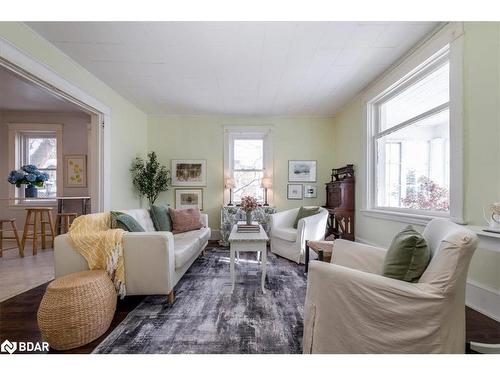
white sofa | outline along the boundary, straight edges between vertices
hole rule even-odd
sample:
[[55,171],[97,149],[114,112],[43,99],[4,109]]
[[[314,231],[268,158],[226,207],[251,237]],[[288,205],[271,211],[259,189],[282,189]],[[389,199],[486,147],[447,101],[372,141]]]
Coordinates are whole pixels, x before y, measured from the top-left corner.
[[[156,231],[147,209],[136,209],[123,211],[136,219],[146,231],[144,232],[128,232],[123,235],[124,264],[125,268],[125,282],[127,295],[168,295],[169,302],[173,302],[174,297],[173,288],[207,245],[212,232],[208,226],[208,215],[201,213],[201,220],[204,227],[200,229],[174,235],[170,232],[160,232]],[[56,277],[88,269],[88,265],[85,259],[72,247],[68,234],[63,234],[55,238],[54,247],[54,264]]]
[[334,241],[331,263],[312,261],[309,268],[307,291],[304,313],[303,353],[387,353],[463,353],[465,349],[465,289],[467,273],[470,261],[478,243],[477,236],[466,228],[444,219],[434,219],[428,223],[423,233],[431,252],[432,259],[417,284],[385,277],[381,274],[386,253],[385,249],[339,239]]
[[304,258],[306,241],[311,240],[323,240],[325,234],[328,217],[328,211],[320,207],[319,213],[299,220],[297,229],[292,227],[299,211],[299,208],[279,212],[271,215],[271,230],[270,235],[271,251],[276,254],[298,263],[304,263]]

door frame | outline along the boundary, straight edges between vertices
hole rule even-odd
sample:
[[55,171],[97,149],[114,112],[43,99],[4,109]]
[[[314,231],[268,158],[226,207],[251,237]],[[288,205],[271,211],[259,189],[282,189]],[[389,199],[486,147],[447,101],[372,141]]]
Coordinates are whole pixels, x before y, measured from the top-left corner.
[[57,96],[76,105],[91,116],[90,136],[93,141],[88,146],[89,195],[91,199],[92,212],[99,212],[110,209],[111,203],[110,171],[111,117],[111,109],[91,95],[71,83],[47,66],[18,48],[4,38],[0,37],[0,66],[7,69],[49,92],[53,95]]

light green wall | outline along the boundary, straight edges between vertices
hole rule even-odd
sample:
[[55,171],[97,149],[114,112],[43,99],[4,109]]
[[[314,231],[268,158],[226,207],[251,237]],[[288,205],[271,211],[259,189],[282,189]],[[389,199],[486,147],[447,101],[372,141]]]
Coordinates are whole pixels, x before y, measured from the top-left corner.
[[[464,161],[465,220],[472,225],[486,225],[482,216],[482,207],[500,200],[500,62],[500,23],[465,23],[464,52]],[[357,205],[356,220],[356,234],[358,238],[377,244],[387,246],[396,232],[402,229],[406,224],[397,222],[367,217],[360,212],[362,196],[362,187],[365,183],[363,156],[363,119],[364,103],[358,98],[343,109],[334,119],[335,127],[333,143],[335,165],[342,165],[346,163],[354,163],[357,169],[356,201]],[[469,278],[500,291],[500,253],[479,249],[473,257],[469,274]]]
[[42,62],[64,78],[98,100],[111,109],[111,162],[112,166],[111,173],[111,208],[133,208],[139,206],[139,201],[132,190],[129,170],[132,158],[139,154],[144,155],[147,149],[147,118],[145,114],[75,62],[24,24],[19,22],[0,22],[0,36],[38,61]]
[[[324,185],[330,178],[330,174],[333,167],[333,153],[331,141],[333,137],[332,119],[292,118],[251,118],[167,116],[169,117],[150,117],[148,123],[148,143],[150,151],[156,151],[161,162],[170,167],[170,159],[207,159],[207,186],[203,188],[204,192],[204,211],[208,213],[210,226],[215,229],[219,229],[220,208],[223,202],[223,191],[224,143],[223,126],[228,125],[258,125],[273,126],[274,170],[274,205],[280,210],[307,205],[323,205],[325,200]],[[287,167],[289,159],[308,159],[317,160],[317,175],[318,199],[305,199],[300,201],[286,200],[286,189],[288,174]],[[161,195],[158,201],[174,204],[174,194],[173,189]]]

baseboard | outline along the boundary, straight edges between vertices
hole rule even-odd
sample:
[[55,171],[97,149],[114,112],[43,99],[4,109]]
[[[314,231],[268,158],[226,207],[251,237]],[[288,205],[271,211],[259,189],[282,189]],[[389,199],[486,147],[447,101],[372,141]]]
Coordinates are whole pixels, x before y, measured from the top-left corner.
[[[500,291],[494,289],[476,281],[468,279],[466,286],[466,305],[471,308],[495,320],[500,322]],[[355,241],[372,246],[378,246],[375,244],[362,238],[357,237]]]
[[468,280],[466,287],[466,305],[471,308],[499,322],[500,322],[500,291],[496,290],[478,282],[473,280]]

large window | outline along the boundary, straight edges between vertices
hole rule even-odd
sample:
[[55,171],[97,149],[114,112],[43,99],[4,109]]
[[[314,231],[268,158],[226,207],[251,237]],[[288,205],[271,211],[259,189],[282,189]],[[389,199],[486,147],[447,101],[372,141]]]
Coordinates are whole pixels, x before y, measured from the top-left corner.
[[233,140],[233,175],[235,182],[235,187],[233,190],[233,198],[236,202],[240,202],[242,197],[248,195],[255,197],[259,201],[263,201],[264,197],[263,190],[261,187],[261,180],[264,176],[264,166],[263,162],[264,152],[264,144],[263,139],[239,139],[237,138]]
[[[263,127],[247,128],[231,127],[226,130],[225,171],[226,177],[233,177],[235,186],[232,189],[232,201],[239,205],[243,196],[249,195],[255,197],[259,202],[264,203],[264,190],[261,186],[262,177],[272,177],[272,171],[271,163],[272,157],[272,150],[270,142],[270,133],[269,129]],[[229,200],[228,194],[225,198],[226,204]]]
[[411,76],[405,78],[394,87],[385,92],[369,104],[371,119],[368,124],[371,130],[372,169],[373,207],[377,208],[438,215],[448,215],[450,208],[450,64],[447,50],[443,50],[436,56],[420,66]]
[[49,175],[49,179],[45,182],[43,187],[38,188],[38,197],[43,198],[55,198],[57,195],[57,132],[21,132],[19,138],[20,142],[21,160],[20,166],[30,164],[35,165],[40,171],[45,172]]

